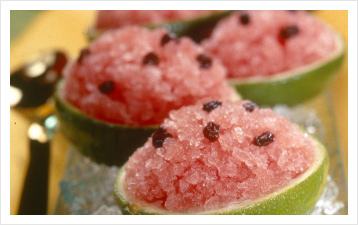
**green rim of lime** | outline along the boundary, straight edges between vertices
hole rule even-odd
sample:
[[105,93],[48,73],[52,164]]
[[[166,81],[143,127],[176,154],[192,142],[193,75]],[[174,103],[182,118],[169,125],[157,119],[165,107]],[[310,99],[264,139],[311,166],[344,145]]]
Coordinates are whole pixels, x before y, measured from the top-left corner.
[[142,146],[152,134],[154,132],[158,129],[158,126],[147,126],[139,127],[122,125],[110,123],[89,117],[73,106],[61,98],[60,93],[61,88],[63,85],[63,80],[57,84],[54,98],[56,110],[56,114],[60,123],[60,129],[64,136],[72,143],[74,147],[82,153],[82,154],[91,158],[98,163],[103,163],[112,166],[112,165],[121,166],[127,161],[129,157],[137,148]]

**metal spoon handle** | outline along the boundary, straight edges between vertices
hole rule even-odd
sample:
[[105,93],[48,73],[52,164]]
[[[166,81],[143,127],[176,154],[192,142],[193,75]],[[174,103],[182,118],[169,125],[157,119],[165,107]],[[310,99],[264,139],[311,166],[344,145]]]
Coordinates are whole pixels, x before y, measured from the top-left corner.
[[40,142],[39,140],[30,139],[30,161],[24,185],[19,209],[18,214],[21,215],[46,215],[47,213],[48,185],[49,166],[50,148],[50,141],[48,140]]

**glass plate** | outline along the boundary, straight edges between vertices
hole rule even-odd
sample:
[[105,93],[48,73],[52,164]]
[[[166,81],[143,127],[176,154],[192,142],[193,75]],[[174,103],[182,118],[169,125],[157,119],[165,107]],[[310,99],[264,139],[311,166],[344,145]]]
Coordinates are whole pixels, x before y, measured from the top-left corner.
[[[343,165],[342,156],[335,125],[333,114],[333,110],[330,106],[331,98],[330,93],[325,93],[320,95],[312,100],[300,105],[290,108],[284,105],[276,105],[273,109],[276,113],[287,117],[293,122],[305,127],[309,133],[316,135],[324,144],[327,148],[330,160],[330,164],[326,187],[312,214],[319,215],[332,215],[330,214],[344,215],[348,215],[347,183]],[[60,184],[61,192],[56,207],[55,214],[100,215],[109,215],[122,214],[113,196],[113,184],[119,168],[114,166],[110,167],[105,165],[100,165],[92,161],[88,158],[82,155],[72,148],[70,148],[67,165],[65,169],[65,174]]]

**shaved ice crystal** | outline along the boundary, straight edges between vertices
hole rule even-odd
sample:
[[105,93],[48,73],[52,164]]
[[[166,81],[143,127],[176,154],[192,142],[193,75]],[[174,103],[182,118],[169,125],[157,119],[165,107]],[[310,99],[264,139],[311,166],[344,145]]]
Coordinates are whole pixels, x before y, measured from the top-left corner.
[[181,20],[187,20],[192,19],[198,17],[209,15],[213,13],[218,12],[217,10],[100,10],[97,12],[97,16],[95,24],[95,29],[110,29],[120,27],[126,25],[148,25],[159,24],[172,21]]
[[[157,133],[166,135],[161,140],[161,147],[156,147],[152,139],[158,137],[154,134],[147,142],[132,155],[126,165],[125,188],[130,201],[142,201],[173,212],[193,212],[201,210],[208,210],[226,206],[227,204],[253,198],[275,190],[287,184],[299,175],[306,171],[313,162],[315,145],[311,137],[303,133],[297,125],[290,122],[287,118],[274,114],[271,109],[261,109],[256,105],[247,100],[234,102],[226,101],[199,102],[195,105],[183,107],[178,110],[171,111],[169,116],[160,127]],[[208,125],[215,138],[207,137],[205,131]],[[214,105],[211,111],[205,110],[209,105]]]
[[92,42],[88,48],[82,50],[80,56],[66,67],[64,73],[65,84],[62,93],[66,100],[86,114],[98,119],[114,123],[134,126],[155,125],[159,124],[167,117],[170,110],[180,108],[181,106],[193,104],[202,98],[230,100],[236,95],[235,90],[225,82],[226,70],[220,61],[205,53],[203,48],[188,38],[179,39],[170,35],[163,29],[151,30],[136,26],[126,26],[119,29],[108,31]]
[[337,47],[335,43],[335,36],[332,30],[312,15],[312,13],[304,11],[261,10],[259,11],[241,11],[232,14],[228,17],[219,22],[212,32],[211,37],[201,43],[206,50],[219,58],[228,69],[228,76],[232,78],[246,78],[256,76],[268,76],[293,69],[316,62],[332,54]]

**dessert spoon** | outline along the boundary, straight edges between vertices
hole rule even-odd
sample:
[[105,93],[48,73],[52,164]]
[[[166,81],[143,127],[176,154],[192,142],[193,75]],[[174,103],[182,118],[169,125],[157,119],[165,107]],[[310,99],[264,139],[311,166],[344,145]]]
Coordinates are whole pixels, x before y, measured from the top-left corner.
[[50,152],[50,142],[57,127],[57,119],[53,113],[54,107],[51,99],[56,83],[61,77],[62,70],[67,62],[67,58],[66,54],[60,51],[51,51],[44,54],[34,56],[24,65],[11,74],[10,79],[10,107],[18,111],[33,121],[28,130],[28,134],[30,153],[30,161],[25,180],[18,212],[19,215],[43,215],[47,214],[48,185],[49,162]]

